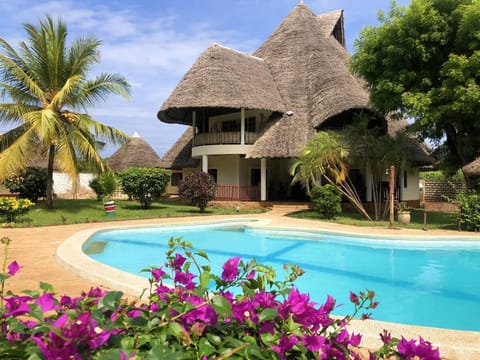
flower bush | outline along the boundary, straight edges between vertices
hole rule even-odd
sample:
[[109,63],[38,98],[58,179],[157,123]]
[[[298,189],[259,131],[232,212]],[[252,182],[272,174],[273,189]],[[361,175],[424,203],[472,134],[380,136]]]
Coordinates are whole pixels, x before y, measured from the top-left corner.
[[35,205],[34,203],[27,199],[16,199],[12,197],[0,197],[0,215],[4,222],[10,223],[14,223],[17,217],[29,211],[29,209]]
[[[285,266],[286,278],[280,282],[272,268],[258,264],[253,260],[246,263],[239,257],[230,258],[222,267],[220,277],[211,272],[207,254],[202,251],[195,252],[190,244],[180,239],[170,239],[166,262],[163,266],[147,269],[151,274],[150,284],[145,301],[129,302],[117,291],[106,292],[95,287],[77,297],[56,296],[49,284],[42,284],[40,291],[28,291],[21,295],[4,292],[4,283],[21,268],[17,263],[4,261],[1,292],[0,325],[0,358],[59,359],[202,359],[359,359],[358,350],[362,337],[347,330],[346,326],[353,316],[370,317],[369,312],[377,306],[373,291],[350,293],[350,301],[356,306],[353,315],[335,319],[330,314],[337,304],[330,295],[323,304],[317,305],[295,287],[293,282],[304,272],[296,266]],[[439,351],[422,338],[418,340],[393,339],[387,331],[381,334],[383,348],[369,354],[369,359],[440,359]],[[8,245],[9,240],[5,238],[1,240]]]

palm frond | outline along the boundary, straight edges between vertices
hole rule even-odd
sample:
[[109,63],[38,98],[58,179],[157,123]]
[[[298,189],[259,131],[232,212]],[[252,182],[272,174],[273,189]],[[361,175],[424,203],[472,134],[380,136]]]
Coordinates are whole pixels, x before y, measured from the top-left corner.
[[101,73],[96,79],[87,81],[83,84],[82,92],[79,94],[80,98],[78,102],[84,106],[87,105],[92,106],[100,102],[105,102],[108,96],[112,94],[117,94],[123,96],[124,98],[128,98],[130,94],[130,86],[124,77],[118,74],[113,74]]
[[34,129],[31,128],[19,135],[14,142],[7,148],[0,153],[0,179],[3,180],[12,175],[24,169],[28,166],[32,150],[36,145],[36,135]]
[[5,124],[17,122],[24,123],[25,121],[25,114],[26,114],[40,110],[37,106],[27,104],[17,103],[0,103],[0,124]]

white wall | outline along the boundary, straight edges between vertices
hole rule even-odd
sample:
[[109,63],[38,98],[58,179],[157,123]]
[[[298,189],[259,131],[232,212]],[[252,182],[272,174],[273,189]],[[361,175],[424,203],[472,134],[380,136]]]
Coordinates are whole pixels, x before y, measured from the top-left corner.
[[91,180],[97,176],[96,174],[84,173],[79,173],[79,185],[77,190],[77,194],[73,194],[72,183],[70,176],[66,173],[54,172],[53,175],[53,182],[54,180],[53,189],[55,194],[62,197],[69,196],[73,197],[77,195],[95,195],[91,188],[88,185]]

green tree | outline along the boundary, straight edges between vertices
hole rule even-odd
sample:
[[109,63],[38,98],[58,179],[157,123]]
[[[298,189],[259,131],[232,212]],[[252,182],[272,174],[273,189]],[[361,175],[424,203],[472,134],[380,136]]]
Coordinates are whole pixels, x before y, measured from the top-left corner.
[[308,142],[298,158],[292,165],[290,172],[293,177],[292,183],[300,182],[303,186],[310,197],[312,186],[321,184],[323,180],[339,189],[340,191],[361,214],[370,221],[371,218],[364,207],[357,191],[348,176],[348,168],[350,160],[350,147],[339,132],[319,132]]
[[152,202],[159,200],[170,180],[171,172],[168,170],[158,168],[140,167],[135,168],[130,168],[117,174],[119,179],[120,184],[124,193],[128,195],[132,198],[138,199],[143,209],[147,209],[150,208]]
[[413,128],[424,138],[430,138],[438,145],[443,142],[448,151],[444,160],[446,165],[454,171],[473,160],[477,156],[480,145],[480,126],[477,118],[480,111],[480,20],[480,2],[476,0],[413,0],[408,7],[400,7],[394,1],[388,14],[380,13],[379,18],[381,25],[365,27],[355,45],[355,51],[351,63],[353,71],[365,79],[368,84],[373,106],[385,113],[398,110],[415,121]]
[[48,17],[37,26],[29,24],[23,25],[29,37],[27,42],[20,42],[18,51],[0,37],[0,95],[5,102],[0,103],[0,125],[13,124],[17,126],[0,137],[0,177],[6,177],[25,168],[33,155],[40,155],[48,158],[48,177],[46,197],[46,208],[53,208],[53,167],[55,158],[60,169],[70,175],[74,182],[74,189],[78,181],[78,162],[80,158],[95,165],[102,172],[106,167],[98,152],[97,136],[110,143],[120,143],[129,139],[126,134],[112,127],[99,122],[83,111],[88,107],[105,100],[109,94],[118,94],[128,98],[129,86],[123,77],[117,74],[102,73],[92,80],[87,79],[88,74],[94,64],[99,62],[99,40],[84,37],[67,44],[67,29],[65,24]]
[[34,167],[29,167],[20,173],[10,177],[5,180],[5,185],[11,193],[18,193],[21,198],[26,198],[35,203],[37,202],[39,197],[46,197],[47,177],[47,170],[42,168]]

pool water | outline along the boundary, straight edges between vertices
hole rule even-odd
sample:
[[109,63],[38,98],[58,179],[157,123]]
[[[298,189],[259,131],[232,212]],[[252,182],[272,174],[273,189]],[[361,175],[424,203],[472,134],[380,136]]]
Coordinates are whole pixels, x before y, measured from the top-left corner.
[[409,324],[464,330],[480,331],[480,244],[472,241],[446,241],[442,240],[418,241],[402,239],[382,239],[309,232],[275,231],[235,225],[213,225],[214,226],[163,227],[104,231],[97,233],[85,243],[84,250],[89,256],[98,261],[130,273],[149,277],[140,270],[150,266],[161,266],[165,261],[165,252],[168,248],[168,241],[172,236],[180,237],[192,243],[196,249],[206,251],[210,258],[213,272],[221,274],[221,266],[229,257],[240,256],[246,261],[255,258],[258,263],[271,265],[275,268],[278,276],[285,276],[281,266],[286,263],[299,265],[306,273],[296,281],[296,285],[300,291],[309,293],[312,300],[322,304],[328,294],[332,295],[340,306],[333,312],[339,315],[350,314],[353,308],[348,299],[350,290],[356,292],[367,289],[374,290],[380,305],[372,313],[372,319]]

